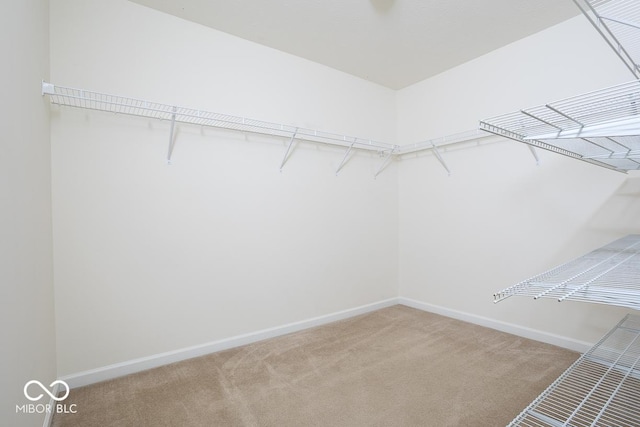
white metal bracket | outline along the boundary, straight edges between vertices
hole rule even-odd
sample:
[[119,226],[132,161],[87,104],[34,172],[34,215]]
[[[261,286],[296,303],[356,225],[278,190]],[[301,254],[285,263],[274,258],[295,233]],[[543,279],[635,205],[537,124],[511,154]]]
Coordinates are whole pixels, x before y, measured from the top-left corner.
[[450,177],[451,173],[451,172],[446,163],[442,157],[435,143],[432,143],[432,149],[437,159],[445,169]]
[[537,152],[534,146],[527,144],[527,146],[531,152],[536,161],[536,165],[538,165],[540,164],[540,160]]
[[377,170],[374,175],[374,178],[378,178],[377,177],[388,165],[391,161],[394,150],[389,150],[384,156],[383,162]]
[[354,140],[350,145],[346,151],[342,160],[340,164],[336,170],[336,176],[344,166],[346,163],[352,150],[354,145],[357,140],[358,139],[354,139]]
[[171,124],[170,129],[169,142],[167,156],[167,165],[171,165],[171,159],[175,143],[174,131],[175,125],[176,116],[177,108],[175,105],[172,109]]
[[289,157],[295,138],[297,134],[298,128],[296,128],[290,139],[288,146],[281,163],[280,168],[280,172],[282,172],[282,170]]
[[43,80],[42,83],[42,88],[41,92],[42,96],[47,95],[55,95],[55,85],[50,83],[48,83]]

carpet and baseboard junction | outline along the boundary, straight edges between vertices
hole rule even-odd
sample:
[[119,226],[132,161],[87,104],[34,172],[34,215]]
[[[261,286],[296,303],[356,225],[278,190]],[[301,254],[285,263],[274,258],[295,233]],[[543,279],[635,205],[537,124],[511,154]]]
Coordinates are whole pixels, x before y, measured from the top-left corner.
[[402,305],[394,305],[351,318],[113,379],[72,389],[65,403],[77,405],[75,414],[56,414],[51,424],[55,427],[80,426],[399,426],[505,426],[580,356],[577,352]]

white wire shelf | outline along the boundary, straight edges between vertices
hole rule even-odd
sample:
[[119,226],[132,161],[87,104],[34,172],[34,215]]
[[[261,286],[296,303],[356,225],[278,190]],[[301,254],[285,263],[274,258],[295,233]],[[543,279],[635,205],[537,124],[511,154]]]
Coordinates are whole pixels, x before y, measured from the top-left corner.
[[48,83],[43,83],[43,95],[49,95],[52,104],[82,108],[123,114],[196,125],[220,128],[275,136],[290,137],[295,135],[295,139],[334,145],[344,146],[386,153],[398,151],[398,146],[377,141],[281,124],[273,123],[247,118],[170,105],[126,97],[55,85]]
[[640,23],[640,3],[636,0],[574,0],[574,2],[598,31],[636,78],[640,78]]
[[347,149],[337,169],[336,174],[343,168],[348,161],[353,149],[357,149],[377,152],[383,160],[375,175],[376,176],[396,157],[405,154],[431,150],[449,174],[449,169],[438,149],[448,145],[484,139],[492,135],[476,129],[444,137],[401,146],[364,138],[343,135],[230,115],[148,101],[139,99],[56,85],[42,81],[42,94],[50,96],[50,102],[55,105],[94,110],[167,121],[171,122],[171,126],[167,162],[170,163],[174,144],[173,132],[175,123],[179,123],[289,138],[289,143],[280,166],[281,170],[290,155],[295,140],[346,147]]
[[551,103],[495,117],[480,122],[480,129],[540,148],[600,166],[621,172],[640,169],[640,82],[635,80],[630,82]]
[[489,138],[495,138],[496,135],[477,129],[467,131],[422,141],[415,143],[400,145],[396,153],[396,154],[401,155],[410,154],[425,150],[433,149],[433,147],[443,147],[448,145],[469,142],[475,142],[480,143],[485,141]]
[[527,296],[537,298],[554,298],[560,301],[570,300],[606,304],[626,307],[640,310],[640,235],[629,235],[576,259],[519,283],[494,294],[494,302],[499,302],[511,296]]
[[481,143],[496,135],[482,131],[478,129],[427,140],[411,144],[407,144],[400,146],[394,154],[396,156],[401,156],[420,152],[430,150],[450,176],[451,171],[442,154],[440,148],[450,145],[470,142]]
[[640,316],[627,315],[619,324],[601,339],[598,343],[582,356],[519,415],[508,426],[544,426],[571,426],[575,427],[592,426],[614,426],[627,427],[640,426]]

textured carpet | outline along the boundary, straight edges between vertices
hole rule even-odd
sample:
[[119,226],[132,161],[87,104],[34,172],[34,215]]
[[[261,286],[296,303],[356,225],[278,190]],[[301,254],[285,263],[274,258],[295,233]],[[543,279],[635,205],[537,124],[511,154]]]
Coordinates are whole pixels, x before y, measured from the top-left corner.
[[77,414],[59,414],[54,417],[53,426],[103,427],[108,426],[439,426],[505,426],[580,355],[574,352],[489,329],[398,305],[343,321],[166,366],[101,383],[72,390],[64,404],[77,404]]

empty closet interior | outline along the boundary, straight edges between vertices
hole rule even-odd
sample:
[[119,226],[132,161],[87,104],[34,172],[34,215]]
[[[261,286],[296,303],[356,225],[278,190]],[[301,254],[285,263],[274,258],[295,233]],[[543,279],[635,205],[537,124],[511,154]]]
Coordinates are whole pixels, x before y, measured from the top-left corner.
[[[34,113],[9,116],[26,133],[8,133],[10,139],[42,142],[32,170],[15,162],[6,169],[34,178],[18,180],[11,200],[16,209],[40,213],[37,227],[24,227],[19,241],[36,242],[41,234],[49,237],[31,246],[46,298],[32,327],[48,323],[47,340],[28,351],[48,360],[34,376],[64,380],[76,387],[400,303],[578,351],[584,355],[513,421],[511,425],[639,425],[640,293],[640,6],[629,0],[574,0],[566,17],[420,79],[380,83],[381,74],[358,76],[221,31],[193,18],[195,1],[181,8],[149,0],[51,0],[19,30],[40,35],[36,41],[22,37],[14,49],[34,52],[40,59],[29,73],[7,70],[18,83],[10,94]],[[388,10],[371,1],[381,26],[404,8],[402,0],[391,1]],[[11,384],[24,384],[23,373],[15,372]],[[39,204],[18,194],[38,194]],[[17,303],[12,315],[19,316],[23,306]]]

